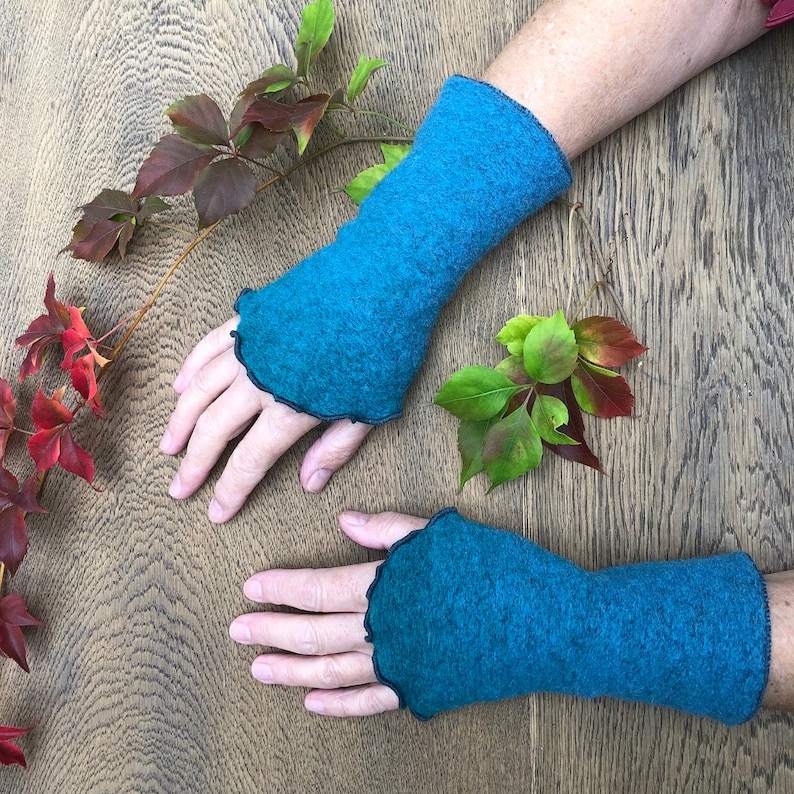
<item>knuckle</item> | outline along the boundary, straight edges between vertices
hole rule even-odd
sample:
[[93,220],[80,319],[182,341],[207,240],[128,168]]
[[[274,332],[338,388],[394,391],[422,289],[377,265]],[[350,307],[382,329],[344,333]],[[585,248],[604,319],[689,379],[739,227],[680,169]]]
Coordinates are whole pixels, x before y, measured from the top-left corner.
[[263,473],[267,469],[260,451],[256,446],[248,444],[241,443],[235,450],[232,456],[233,467],[235,468],[245,476],[247,475]]
[[318,655],[320,648],[320,639],[318,630],[315,623],[309,620],[302,621],[302,622],[296,638],[295,648],[299,654],[309,656],[314,656]]
[[300,603],[305,610],[313,612],[319,612],[323,611],[323,607],[326,602],[326,598],[323,586],[320,581],[313,577],[308,577],[301,583],[298,595]]
[[338,659],[333,656],[325,656],[322,660],[319,666],[318,676],[321,683],[321,688],[328,689],[335,689],[345,686],[344,676],[344,672]]
[[200,435],[211,439],[215,439],[222,436],[221,426],[218,418],[214,412],[207,410],[201,414],[196,421],[195,428],[196,432]]

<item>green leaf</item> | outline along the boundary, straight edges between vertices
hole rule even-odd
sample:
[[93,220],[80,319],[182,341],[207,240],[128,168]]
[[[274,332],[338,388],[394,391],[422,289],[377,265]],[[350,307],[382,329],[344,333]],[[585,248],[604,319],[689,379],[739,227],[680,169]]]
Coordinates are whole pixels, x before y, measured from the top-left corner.
[[381,148],[385,162],[371,167],[362,171],[344,188],[344,192],[358,205],[368,196],[381,180],[403,160],[410,150],[410,145],[397,145],[381,144]]
[[511,396],[524,387],[515,385],[505,376],[487,367],[476,365],[466,367],[455,373],[441,388],[435,396],[434,402],[460,419],[473,420],[485,420],[497,415],[507,404]]
[[568,409],[564,402],[552,396],[544,395],[537,395],[531,413],[531,417],[542,439],[550,444],[568,444],[575,445],[580,443],[576,440],[558,431],[558,427],[567,425],[569,421],[569,414]]
[[[297,77],[291,69],[285,65],[281,64],[269,68],[262,73],[261,77],[248,84],[240,95],[244,99],[246,99],[249,103],[258,97],[267,94],[277,94],[286,91],[296,83]],[[235,128],[230,124],[231,129]]]
[[507,323],[495,337],[495,341],[499,342],[507,347],[509,353],[517,356],[523,354],[524,343],[527,335],[533,328],[546,318],[538,316],[530,316],[525,314],[521,314],[516,317],[511,319]]
[[347,100],[352,104],[365,88],[370,77],[377,70],[387,65],[386,62],[378,58],[368,59],[362,53],[351,77],[347,92]]
[[581,360],[571,377],[572,389],[578,403],[585,412],[604,418],[631,415],[635,403],[630,387],[623,377],[612,371],[593,365]]
[[305,7],[302,13],[302,23],[295,44],[295,51],[297,62],[297,75],[303,78],[307,77],[311,66],[319,53],[327,43],[333,30],[334,20],[334,10],[331,0],[317,0]]
[[486,432],[494,423],[494,418],[482,421],[463,420],[459,425],[457,435],[458,447],[461,457],[461,472],[458,493],[470,479],[483,470],[482,453],[483,440]]
[[537,467],[541,461],[543,449],[540,435],[529,415],[525,405],[521,405],[518,409],[492,425],[485,434],[482,449],[482,460],[484,468],[492,483],[489,492],[504,482],[516,478]]
[[533,327],[526,337],[523,348],[524,362],[527,373],[535,380],[547,384],[557,383],[570,376],[576,367],[578,359],[578,348],[574,332],[569,328],[561,309],[552,317],[543,320]]

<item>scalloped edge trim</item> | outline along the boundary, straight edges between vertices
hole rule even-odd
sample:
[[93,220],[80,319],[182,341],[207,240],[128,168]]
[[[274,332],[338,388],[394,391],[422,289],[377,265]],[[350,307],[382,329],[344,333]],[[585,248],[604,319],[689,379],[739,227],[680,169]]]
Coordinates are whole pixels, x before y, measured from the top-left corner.
[[375,675],[378,681],[392,690],[398,697],[399,707],[402,709],[407,707],[413,716],[417,719],[424,722],[430,720],[434,715],[427,715],[419,713],[408,705],[405,698],[398,685],[386,677],[382,672],[378,658],[374,635],[370,620],[370,611],[369,604],[380,579],[382,571],[398,548],[412,541],[418,534],[431,529],[449,514],[458,514],[456,507],[448,507],[439,511],[432,516],[424,528],[414,530],[403,538],[395,542],[389,549],[386,557],[375,571],[375,576],[366,593],[368,604],[364,619],[364,625],[366,633],[365,640],[373,645],[373,654],[372,658]]
[[[259,390],[269,393],[277,403],[283,404],[298,412],[307,414],[325,422],[330,422],[347,419],[354,423],[359,422],[374,426],[378,426],[403,416],[403,412],[399,411],[384,418],[372,418],[355,415],[351,413],[333,414],[324,414],[318,411],[312,410],[287,398],[280,396],[276,390],[262,383],[246,362],[241,351],[242,336],[235,329],[229,333],[234,339],[234,355],[243,366],[249,379]],[[253,290],[247,288],[241,292],[241,296]],[[235,302],[235,310],[237,310],[237,302]]]

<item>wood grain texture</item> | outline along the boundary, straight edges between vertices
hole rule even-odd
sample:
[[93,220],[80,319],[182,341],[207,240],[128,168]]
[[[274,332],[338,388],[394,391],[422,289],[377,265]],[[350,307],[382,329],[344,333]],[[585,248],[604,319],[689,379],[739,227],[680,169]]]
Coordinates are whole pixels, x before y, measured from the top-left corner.
[[[444,311],[403,419],[378,430],[321,496],[303,494],[296,477],[306,438],[275,467],[237,518],[218,528],[204,516],[211,488],[180,504],[165,494],[175,466],[156,449],[174,400],[170,381],[196,339],[227,318],[240,287],[264,283],[330,239],[353,208],[331,191],[374,158],[372,150],[346,149],[289,181],[217,231],[176,275],[104,384],[109,421],[78,428],[97,458],[99,495],[61,475],[50,478],[44,499],[51,512],[31,521],[31,551],[12,584],[46,626],[28,633],[31,674],[0,664],[0,724],[42,723],[23,741],[30,768],[0,770],[0,792],[97,792],[379,792],[794,792],[794,720],[773,712],[733,729],[643,705],[542,695],[468,708],[421,725],[403,712],[364,720],[329,721],[304,712],[300,692],[262,687],[247,674],[253,653],[227,639],[229,620],[247,608],[240,588],[248,574],[268,566],[332,565],[368,559],[335,528],[335,515],[345,508],[394,509],[427,515],[450,503],[472,518],[516,530],[587,567],[745,549],[768,571],[794,566],[791,506],[794,435],[791,416],[794,205],[792,116],[794,26],[788,26],[711,69],[578,160],[570,196],[583,202],[612,260],[611,279],[637,334],[651,349],[629,375],[638,399],[635,419],[587,423],[606,476],[551,459],[530,478],[504,486],[488,497],[479,478],[456,496],[455,422],[430,404],[436,388],[456,367],[499,360],[492,337],[506,318],[520,311],[553,312],[567,293],[564,208],[552,205],[518,230],[476,270]],[[0,0],[0,301],[0,372],[9,378],[20,360],[12,341],[40,310],[46,276],[54,270],[61,294],[84,306],[91,327],[106,328],[141,305],[182,244],[174,234],[145,231],[126,260],[96,267],[59,254],[75,218],[73,209],[106,186],[131,188],[138,165],[167,125],[162,110],[180,96],[208,90],[226,108],[239,88],[266,66],[289,61],[302,3],[267,4],[248,0],[50,0]],[[392,65],[371,82],[370,106],[418,124],[448,73],[479,74],[525,19],[528,3],[470,0],[366,4],[337,0],[338,30],[317,70],[320,84],[342,83],[362,51]],[[582,242],[574,294],[582,296],[595,275]],[[176,219],[191,223],[191,211],[181,208]]]

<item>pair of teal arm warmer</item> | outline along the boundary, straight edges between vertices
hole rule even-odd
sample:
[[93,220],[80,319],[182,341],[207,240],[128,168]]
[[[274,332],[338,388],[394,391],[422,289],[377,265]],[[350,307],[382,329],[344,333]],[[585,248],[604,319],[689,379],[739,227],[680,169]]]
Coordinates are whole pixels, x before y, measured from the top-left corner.
[[[395,544],[372,585],[366,622],[378,675],[420,719],[461,705],[544,690],[590,697],[601,695],[660,704],[735,724],[753,716],[765,691],[769,658],[769,624],[765,585],[750,559],[742,554],[686,562],[652,563],[588,573],[517,536],[467,522],[453,512],[443,512],[424,529]],[[453,76],[422,125],[409,155],[364,201],[356,218],[340,229],[337,239],[261,290],[245,292],[239,297],[235,352],[255,384],[282,402],[327,421],[344,418],[378,425],[400,415],[405,392],[422,362],[435,319],[466,273],[515,226],[570,186],[570,166],[552,138],[528,110],[487,84]]]

